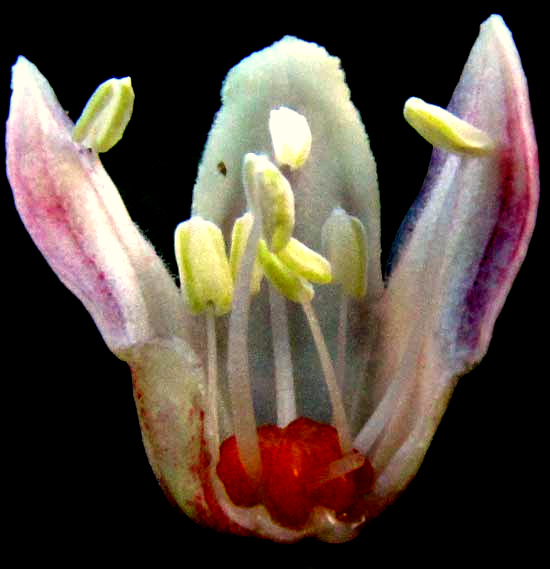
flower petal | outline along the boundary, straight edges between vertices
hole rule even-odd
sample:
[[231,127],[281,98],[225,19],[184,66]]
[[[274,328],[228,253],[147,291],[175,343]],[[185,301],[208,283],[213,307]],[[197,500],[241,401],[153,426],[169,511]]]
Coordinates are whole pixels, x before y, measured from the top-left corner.
[[[355,303],[347,344],[349,377],[357,376],[356,371],[364,369],[365,354],[374,333],[373,311],[364,309],[379,300],[384,291],[380,260],[380,206],[375,163],[360,115],[352,102],[339,59],[328,54],[323,47],[287,36],[271,46],[247,57],[228,72],[222,91],[222,106],[209,133],[193,193],[192,212],[220,226],[228,243],[235,219],[243,214],[247,208],[242,179],[244,155],[254,153],[274,158],[269,122],[271,111],[285,106],[306,118],[312,137],[309,157],[297,170],[284,169],[294,195],[295,209],[294,238],[318,253],[322,253],[322,227],[337,206],[359,219],[365,228],[368,252],[366,270],[368,283],[366,297]],[[301,346],[293,352],[293,370],[295,378],[309,378],[300,384],[308,387],[298,396],[303,402],[302,412],[318,420],[327,421],[329,407],[322,381],[323,373],[310,331],[304,324],[302,308],[290,306],[288,313],[288,326],[295,346]],[[249,341],[251,377],[264,377],[266,369],[274,369],[270,330],[271,314],[268,294],[255,298],[254,315],[249,324]],[[315,289],[315,304],[322,308],[317,315],[329,346],[336,345],[341,294],[339,287],[322,286]],[[255,387],[255,401],[261,422],[274,421],[273,406],[266,405],[260,389]]]
[[181,324],[181,304],[178,291],[157,255],[132,222],[114,184],[104,170],[96,153],[74,142],[71,137],[73,124],[59,104],[52,89],[34,65],[21,56],[13,68],[11,105],[6,138],[8,178],[12,187],[16,206],[28,231],[52,268],[63,282],[84,304],[94,319],[110,349],[118,353],[135,344],[146,342],[154,336],[172,335]]
[[184,311],[180,294],[160,259],[132,222],[115,187],[103,168],[96,154],[71,140],[72,124],[59,104],[46,80],[32,64],[21,56],[13,70],[13,92],[7,130],[7,168],[17,208],[30,234],[50,265],[62,281],[84,304],[94,319],[110,349],[130,366],[144,444],[152,467],[167,495],[192,517],[206,522],[212,515],[214,504],[205,494],[201,463],[207,460],[203,435],[204,381],[201,359],[201,328]]
[[210,516],[210,508],[202,486],[209,469],[200,463],[208,459],[203,456],[205,443],[203,439],[204,377],[200,362],[188,345],[178,337],[157,339],[133,349],[128,362],[132,372],[135,402],[138,412],[143,441],[150,463],[158,480],[169,499],[178,504],[191,518]]
[[[380,296],[382,289],[380,265],[380,207],[375,164],[360,116],[350,100],[350,94],[338,59],[329,55],[322,47],[291,37],[286,37],[273,45],[246,58],[230,71],[224,83],[222,94],[223,105],[217,115],[206,145],[193,194],[193,212],[221,226],[227,241],[235,219],[246,211],[245,195],[242,185],[242,161],[246,153],[271,155],[273,151],[269,126],[270,112],[284,106],[305,117],[312,133],[311,152],[301,169],[287,173],[295,196],[296,221],[294,236],[309,247],[321,251],[321,227],[335,207],[339,206],[360,219],[366,228],[369,248],[369,295]],[[219,170],[220,162],[224,167],[224,175]]]
[[400,232],[398,255],[395,259],[382,311],[384,362],[379,369],[380,397],[390,382],[403,380],[397,410],[377,445],[376,464],[386,468],[378,483],[378,491],[385,487],[397,492],[416,471],[445,408],[457,378],[480,360],[486,352],[495,322],[525,255],[534,226],[539,192],[537,151],[525,77],[510,33],[499,16],[492,16],[482,27],[449,106],[451,112],[488,133],[498,148],[488,157],[461,156],[435,149],[425,184]]

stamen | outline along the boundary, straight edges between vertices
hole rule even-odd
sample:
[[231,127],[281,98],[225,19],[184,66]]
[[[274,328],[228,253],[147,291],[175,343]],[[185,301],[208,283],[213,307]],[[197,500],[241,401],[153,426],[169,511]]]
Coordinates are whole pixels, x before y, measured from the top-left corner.
[[329,258],[333,274],[333,281],[339,283],[342,287],[342,292],[340,304],[337,343],[337,375],[339,384],[343,389],[345,378],[347,334],[348,297],[359,299],[365,297],[367,282],[367,240],[365,228],[358,218],[348,215],[342,208],[335,208],[323,226],[322,233],[323,248]]
[[383,380],[387,381],[388,386],[382,398],[366,423],[356,437],[353,444],[362,454],[367,455],[385,427],[398,405],[398,400],[404,391],[404,385],[410,376],[410,372],[418,363],[419,348],[420,338],[424,337],[420,329],[410,333],[402,353],[396,358],[394,366],[387,371],[387,376]]
[[134,93],[130,78],[126,77],[122,79],[111,79],[101,84],[96,90],[86,105],[80,117],[74,127],[72,135],[73,140],[98,152],[106,152],[116,144],[122,137],[132,115],[134,100]]
[[271,250],[276,253],[285,246],[291,238],[294,226],[294,196],[289,182],[275,165],[264,156],[249,153],[245,156],[243,166],[243,175],[246,182],[247,191],[246,192],[250,207],[253,213],[261,218],[262,235],[267,241]]
[[294,238],[291,238],[287,245],[277,253],[278,257],[283,261],[286,266],[302,277],[310,281],[321,284],[326,284],[331,282],[331,264],[321,255],[309,248],[301,242]]
[[269,128],[271,136],[274,153],[277,161],[280,164],[289,166],[293,170],[301,167],[305,162],[310,154],[312,138],[311,132],[306,118],[302,115],[286,107],[281,107],[271,111],[269,119]]
[[340,389],[344,389],[345,385],[346,365],[347,328],[348,324],[348,298],[345,294],[341,294],[339,314],[339,320],[337,338],[337,350],[336,373]]
[[[250,478],[258,486],[260,482],[262,469],[254,408],[252,398],[248,354],[248,321],[251,297],[250,290],[252,275],[261,233],[261,211],[253,217],[253,222],[246,244],[245,250],[240,262],[235,287],[233,305],[229,320],[228,343],[228,379],[235,437],[242,465]],[[243,164],[243,181],[246,192],[250,191],[249,185],[250,179],[250,161],[247,165],[246,158]]]
[[367,240],[365,228],[359,219],[349,215],[342,208],[335,208],[324,224],[322,230],[322,238],[323,248],[330,262],[332,269],[333,281],[341,285],[346,295],[358,299],[363,298],[366,293],[367,281]]
[[297,417],[293,370],[288,325],[286,300],[269,284],[271,326],[273,341],[273,347],[275,367],[277,422],[278,427],[284,428]]
[[314,291],[312,287],[308,282],[293,271],[282,262],[278,255],[274,254],[269,250],[265,241],[261,239],[258,245],[258,257],[265,275],[274,286],[286,297],[294,302],[301,303],[307,300],[311,300],[314,295]]
[[[234,282],[236,281],[242,258],[245,252],[246,245],[248,241],[253,222],[253,218],[252,213],[248,212],[237,219],[234,224],[232,232],[230,256],[229,260],[232,277]],[[250,294],[255,295],[259,293],[263,275],[259,261],[255,258],[252,274],[252,278],[250,288]]]
[[312,483],[312,487],[317,487],[331,480],[333,480],[343,476],[361,467],[365,462],[365,457],[355,450],[351,452],[347,453],[339,459],[333,461],[320,472],[317,475],[315,482]]
[[404,116],[408,123],[424,138],[434,146],[454,153],[478,156],[489,154],[494,148],[495,144],[486,132],[457,117],[443,108],[429,104],[418,98],[413,97],[406,101],[404,109]]
[[303,301],[302,306],[305,314],[308,321],[320,360],[331,403],[332,409],[333,424],[338,433],[341,447],[344,454],[349,453],[352,449],[352,441],[341,395],[332,363],[319,323],[312,305],[309,301]]
[[215,316],[226,313],[230,309],[233,292],[233,286],[222,233],[216,225],[197,216],[178,225],[175,232],[175,250],[184,300],[195,313],[205,312],[207,339],[207,399],[206,428],[209,451],[214,460],[217,459],[219,447],[219,430],[217,394],[218,390],[218,376],[217,345],[215,323]]
[[207,343],[207,399],[206,428],[209,451],[215,462],[217,460],[219,449],[219,443],[218,403],[217,399],[218,381],[217,344],[216,340],[215,319],[213,307],[209,307],[206,311]]
[[364,454],[368,454],[374,444],[386,425],[399,395],[399,390],[402,386],[402,381],[394,379],[388,387],[382,399],[366,423],[357,435],[353,443],[354,447]]
[[233,285],[223,237],[220,229],[213,223],[205,220],[197,215],[178,225],[175,232],[175,246],[176,256],[184,298],[194,313],[202,313],[209,305],[213,305],[217,316],[227,313],[231,308],[233,292]]

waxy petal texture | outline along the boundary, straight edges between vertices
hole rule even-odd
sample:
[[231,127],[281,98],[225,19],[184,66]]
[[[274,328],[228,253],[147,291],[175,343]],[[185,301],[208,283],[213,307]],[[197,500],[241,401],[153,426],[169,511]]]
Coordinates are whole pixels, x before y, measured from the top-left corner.
[[82,301],[92,316],[111,350],[120,353],[131,346],[147,341],[154,336],[171,335],[181,324],[181,304],[177,289],[157,255],[132,222],[116,188],[102,166],[96,153],[72,141],[71,136],[73,124],[59,104],[50,86],[33,64],[21,56],[13,69],[11,110],[7,126],[7,171],[18,211],[32,238],[63,283]]
[[[498,147],[487,157],[461,156],[435,149],[425,185],[402,228],[381,315],[382,331],[379,356],[381,363],[377,374],[379,397],[390,381],[402,381],[402,389],[391,420],[377,444],[374,466],[385,471],[376,484],[379,493],[398,491],[417,470],[449,398],[457,378],[478,362],[486,352],[494,324],[525,254],[533,230],[538,200],[538,159],[525,78],[510,34],[500,18],[494,16],[484,24],[450,103],[448,110],[489,134]],[[400,451],[391,456],[391,449]]]

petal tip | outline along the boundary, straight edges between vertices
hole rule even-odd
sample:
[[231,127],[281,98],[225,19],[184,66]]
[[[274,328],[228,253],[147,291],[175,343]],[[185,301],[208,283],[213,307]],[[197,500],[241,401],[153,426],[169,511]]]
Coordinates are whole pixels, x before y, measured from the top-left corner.
[[22,55],[18,55],[16,61],[12,67],[12,75],[11,84],[12,92],[30,82],[37,83],[42,83],[46,81],[35,65]]

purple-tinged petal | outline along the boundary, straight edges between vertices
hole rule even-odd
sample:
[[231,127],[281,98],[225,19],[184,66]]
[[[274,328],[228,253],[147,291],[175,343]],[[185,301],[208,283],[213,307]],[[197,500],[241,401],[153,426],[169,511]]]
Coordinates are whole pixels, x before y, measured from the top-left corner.
[[157,255],[132,222],[114,185],[102,166],[97,154],[72,141],[71,136],[73,124],[59,104],[51,87],[33,64],[21,56],[13,68],[12,95],[6,138],[7,170],[17,209],[29,233],[59,278],[83,303],[91,314],[110,349],[119,354],[130,346],[146,342],[154,336],[172,335],[181,324],[181,304],[177,289]]
[[494,324],[525,255],[534,225],[538,200],[538,158],[525,77],[510,33],[499,16],[492,16],[482,27],[449,106],[451,112],[488,133],[497,145],[495,152],[486,157],[459,156],[435,149],[424,187],[401,231],[398,255],[394,260],[387,292],[381,308],[382,338],[377,379],[378,401],[391,383],[398,387],[399,397],[390,420],[376,446],[375,466],[384,471],[377,482],[377,493],[399,492],[416,470],[425,453],[458,377],[479,361],[487,350]]

